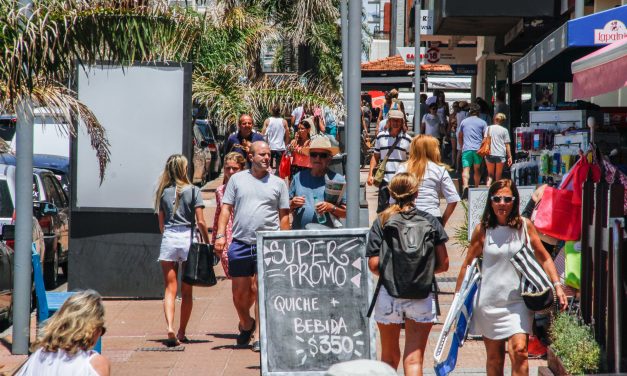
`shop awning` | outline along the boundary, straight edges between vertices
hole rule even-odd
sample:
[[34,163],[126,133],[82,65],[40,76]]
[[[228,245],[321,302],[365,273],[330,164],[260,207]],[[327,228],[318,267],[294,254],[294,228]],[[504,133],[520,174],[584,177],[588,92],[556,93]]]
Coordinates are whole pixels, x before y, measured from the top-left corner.
[[619,42],[616,42],[578,60],[572,63],[573,81],[572,95],[576,99],[582,99],[618,90],[623,87],[627,86],[627,38]]
[[523,57],[513,63],[513,82],[572,82],[571,63],[576,60],[608,44],[627,38],[627,29],[625,25],[627,21],[627,5],[625,5],[591,15],[568,21],[535,46]]

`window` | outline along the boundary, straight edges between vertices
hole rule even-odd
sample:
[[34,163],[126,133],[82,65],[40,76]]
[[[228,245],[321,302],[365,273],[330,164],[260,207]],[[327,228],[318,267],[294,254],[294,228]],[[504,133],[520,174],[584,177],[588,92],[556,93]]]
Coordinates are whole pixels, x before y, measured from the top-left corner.
[[50,176],[46,175],[42,175],[41,177],[44,186],[44,190],[46,194],[46,201],[47,201],[53,204],[58,208],[63,208],[63,202],[54,184],[55,183]]
[[6,180],[0,180],[0,217],[12,217],[14,209],[13,203],[11,197],[9,190],[8,185]]

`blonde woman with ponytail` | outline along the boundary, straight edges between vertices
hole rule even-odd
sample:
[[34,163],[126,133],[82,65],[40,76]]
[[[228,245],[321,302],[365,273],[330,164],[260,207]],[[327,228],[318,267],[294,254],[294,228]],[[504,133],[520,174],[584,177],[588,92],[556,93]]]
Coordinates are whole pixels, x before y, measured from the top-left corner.
[[[405,341],[403,359],[404,375],[409,376],[421,376],[425,350],[430,331],[436,318],[433,308],[434,301],[430,286],[433,274],[447,271],[449,262],[445,243],[448,239],[440,222],[433,216],[415,207],[415,201],[419,194],[419,181],[412,173],[401,173],[394,176],[388,187],[391,197],[396,201],[378,216],[370,231],[366,254],[370,271],[379,277],[381,283],[374,308],[374,317],[379,329],[381,341],[381,360],[397,370],[401,358],[399,342],[402,324],[405,323]],[[400,228],[410,234],[410,238],[421,243],[413,253],[405,253],[404,242],[399,234],[403,232]],[[406,298],[395,296],[415,295],[412,284],[419,279],[420,294],[427,298]]]
[[185,334],[187,325],[192,312],[192,286],[183,282],[181,289],[182,298],[179,330],[175,334],[174,327],[175,301],[177,290],[177,283],[178,263],[186,261],[191,240],[191,226],[194,218],[203,242],[208,243],[209,239],[208,230],[203,214],[204,205],[200,189],[192,185],[188,178],[188,161],[183,155],[175,154],[169,157],[161,176],[155,199],[155,210],[158,215],[160,230],[163,234],[159,257],[165,282],[164,311],[167,327],[167,347],[176,346],[188,340]]

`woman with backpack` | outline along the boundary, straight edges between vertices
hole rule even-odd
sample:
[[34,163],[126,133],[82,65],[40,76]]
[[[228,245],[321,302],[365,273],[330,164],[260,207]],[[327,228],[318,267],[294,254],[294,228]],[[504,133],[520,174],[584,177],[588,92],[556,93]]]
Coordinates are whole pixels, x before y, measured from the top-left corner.
[[466,268],[476,257],[482,257],[482,282],[473,311],[473,332],[482,335],[487,354],[486,369],[488,376],[503,375],[506,342],[513,375],[525,375],[529,374],[528,363],[528,337],[532,332],[533,312],[528,309],[521,295],[521,276],[510,260],[528,242],[531,246],[535,257],[552,282],[560,308],[565,309],[567,302],[558,273],[552,260],[542,244],[535,226],[519,214],[519,206],[520,196],[514,183],[507,178],[495,182],[490,186],[481,222],[475,227],[471,239],[471,243],[457,279],[456,293],[459,291],[466,272]]
[[431,215],[415,207],[415,202],[419,189],[419,183],[414,175],[407,173],[402,173],[395,176],[387,187],[395,203],[379,215],[371,228],[366,253],[369,269],[380,278],[373,300],[375,317],[380,333],[382,353],[381,360],[397,370],[401,357],[399,341],[402,324],[405,323],[405,341],[403,361],[405,376],[421,376],[425,349],[435,318],[431,285],[434,274],[447,271],[449,262],[445,243],[448,237],[439,221]]

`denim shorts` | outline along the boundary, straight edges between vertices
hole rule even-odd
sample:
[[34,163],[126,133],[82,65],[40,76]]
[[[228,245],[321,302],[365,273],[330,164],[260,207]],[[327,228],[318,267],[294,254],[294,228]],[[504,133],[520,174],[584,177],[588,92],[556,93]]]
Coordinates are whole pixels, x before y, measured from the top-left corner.
[[436,321],[435,307],[432,293],[426,299],[408,299],[396,298],[389,295],[385,288],[382,286],[376,301],[374,318],[377,323],[384,324],[401,324],[407,319],[420,323],[432,323]]
[[158,261],[166,261],[183,262],[187,260],[189,249],[191,242],[191,227],[184,225],[178,225],[174,226],[166,226],[163,233]]
[[493,163],[505,163],[506,161],[506,157],[489,155],[485,157],[486,162]]
[[230,277],[250,277],[256,275],[257,271],[257,253],[256,244],[249,244],[233,239],[228,249],[228,266]]

